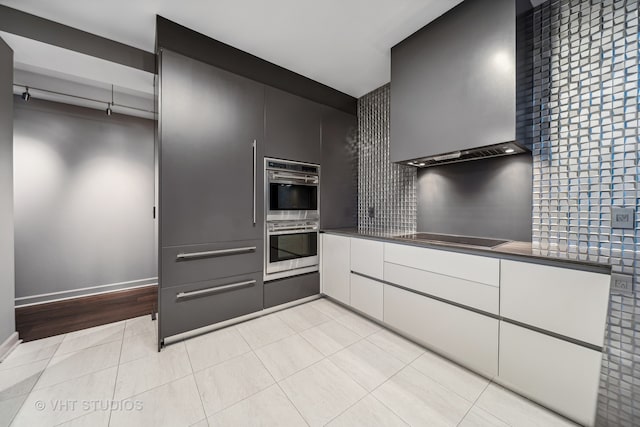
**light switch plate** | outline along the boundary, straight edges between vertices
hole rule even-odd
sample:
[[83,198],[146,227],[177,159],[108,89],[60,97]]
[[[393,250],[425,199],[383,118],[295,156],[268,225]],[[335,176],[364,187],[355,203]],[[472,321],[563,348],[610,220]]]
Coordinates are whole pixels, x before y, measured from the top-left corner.
[[620,294],[629,295],[633,294],[634,289],[633,282],[633,275],[618,274],[620,273],[613,273],[611,276],[611,292],[615,294]]
[[611,208],[611,224],[612,228],[625,229],[635,229],[635,210],[631,208]]

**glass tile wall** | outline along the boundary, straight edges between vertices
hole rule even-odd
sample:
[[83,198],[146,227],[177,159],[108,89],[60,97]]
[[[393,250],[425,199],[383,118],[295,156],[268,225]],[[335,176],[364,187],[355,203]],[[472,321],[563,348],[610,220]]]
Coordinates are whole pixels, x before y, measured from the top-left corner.
[[[631,230],[611,229],[611,207],[632,207],[640,216],[638,179],[640,171],[638,164],[638,79],[639,63],[638,0],[550,0],[533,11],[533,161],[534,179],[533,202],[533,246],[538,253],[551,256],[592,261],[612,264],[614,272],[635,275],[635,290],[639,289],[640,229]],[[637,426],[640,422],[640,314],[638,291],[630,295],[611,295],[598,406],[598,425]]]
[[359,154],[358,175],[358,227],[361,232],[391,234],[411,233],[416,231],[417,205],[416,194],[417,176],[415,168],[391,163],[389,155],[390,134],[389,130],[390,118],[390,85],[387,84],[358,99]]

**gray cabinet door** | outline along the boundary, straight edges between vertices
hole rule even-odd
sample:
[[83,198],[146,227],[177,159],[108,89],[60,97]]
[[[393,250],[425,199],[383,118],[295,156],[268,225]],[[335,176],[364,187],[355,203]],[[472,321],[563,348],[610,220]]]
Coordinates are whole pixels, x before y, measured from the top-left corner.
[[[263,154],[264,86],[258,83],[164,49],[161,54],[160,87],[160,225],[162,247],[226,241],[262,239],[263,189],[260,158]],[[252,148],[255,140],[258,152]]]
[[270,87],[266,87],[265,112],[265,154],[269,157],[312,163],[320,163],[320,149],[322,106],[310,100]]
[[213,324],[251,313],[259,311],[263,308],[263,282],[262,273],[251,273],[242,275],[160,289],[160,320],[159,341],[162,342],[166,337]]
[[322,229],[353,227],[357,226],[357,169],[358,165],[357,138],[357,117],[326,106],[322,120],[322,145],[321,152],[320,221]]
[[184,246],[172,246],[161,249],[161,287],[165,288],[186,283],[190,283],[256,272],[263,272],[263,240],[249,240],[247,241],[221,242]]
[[391,93],[390,158],[395,162],[506,142],[515,140],[516,85],[515,74],[516,29],[515,4],[514,0],[474,0],[464,2],[393,47],[391,53]]

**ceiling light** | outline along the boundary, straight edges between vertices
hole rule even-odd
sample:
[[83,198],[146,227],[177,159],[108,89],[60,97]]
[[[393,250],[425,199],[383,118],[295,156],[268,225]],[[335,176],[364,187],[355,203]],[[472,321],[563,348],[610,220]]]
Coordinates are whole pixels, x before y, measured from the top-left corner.
[[114,105],[114,86],[112,83],[111,98],[111,103],[108,103],[108,108],[107,106],[106,112],[107,116],[111,116],[112,115],[112,111],[111,106]]
[[32,97],[31,96],[29,92],[29,88],[27,87],[25,87],[26,91],[22,93],[22,96],[21,96],[24,101],[30,101],[28,100]]
[[417,166],[422,167],[426,165],[423,161],[422,163],[417,164]]
[[436,156],[433,156],[432,159],[438,162],[447,160],[451,160],[460,158],[462,154],[460,151],[456,151],[458,152],[454,152]]
[[505,153],[510,154],[515,152],[514,148],[509,148],[511,147],[507,148],[504,151]]

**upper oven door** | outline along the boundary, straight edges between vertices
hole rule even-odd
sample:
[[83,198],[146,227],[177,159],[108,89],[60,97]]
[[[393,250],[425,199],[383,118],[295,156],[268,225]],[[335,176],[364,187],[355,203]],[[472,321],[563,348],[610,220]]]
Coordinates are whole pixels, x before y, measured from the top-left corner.
[[267,174],[267,220],[312,219],[318,218],[318,175],[302,174],[286,171],[277,171],[269,170]]

